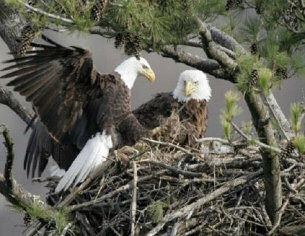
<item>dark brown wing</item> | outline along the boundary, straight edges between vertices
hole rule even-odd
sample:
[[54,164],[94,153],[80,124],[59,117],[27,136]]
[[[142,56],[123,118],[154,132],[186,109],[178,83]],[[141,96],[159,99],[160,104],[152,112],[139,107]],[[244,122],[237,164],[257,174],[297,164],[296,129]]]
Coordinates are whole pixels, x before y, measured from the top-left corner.
[[52,156],[55,161],[61,169],[67,170],[79,152],[79,149],[72,143],[64,145],[56,142],[50,135],[45,125],[41,121],[37,120],[31,126],[32,128],[32,132],[28,141],[24,162],[24,168],[27,172],[27,176],[29,176],[31,172],[31,177],[34,177],[37,169],[38,176],[42,176],[41,175],[49,161],[49,157]]
[[60,140],[67,132],[69,132],[83,112],[84,106],[86,106],[86,101],[88,90],[92,89],[98,74],[93,68],[92,58],[89,52],[83,49],[75,47],[71,48],[63,47],[57,44],[52,46],[37,44],[32,44],[38,49],[28,52],[27,56],[10,60],[6,62],[14,62],[18,64],[6,68],[3,70],[14,70],[1,78],[17,77],[7,84],[10,86],[14,86],[14,90],[26,97],[26,100],[32,102],[37,113],[40,119],[46,126],[51,134],[56,140]]
[[176,101],[173,97],[172,93],[168,92],[169,93],[161,93],[157,94],[154,98],[142,105],[133,111],[133,113],[138,120],[145,128],[152,129],[158,127],[161,123],[163,118],[169,117],[172,113],[173,107],[176,106],[177,102]]

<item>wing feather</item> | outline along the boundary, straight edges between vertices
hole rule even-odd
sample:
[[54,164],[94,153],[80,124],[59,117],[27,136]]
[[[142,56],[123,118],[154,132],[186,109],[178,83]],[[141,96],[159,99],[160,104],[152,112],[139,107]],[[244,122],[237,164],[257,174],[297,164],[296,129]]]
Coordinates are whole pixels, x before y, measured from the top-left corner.
[[11,86],[22,95],[26,97],[26,100],[32,102],[40,120],[46,125],[48,130],[55,139],[59,141],[68,133],[72,131],[79,117],[83,114],[83,110],[87,103],[89,90],[99,90],[101,89],[91,82],[96,80],[91,77],[99,74],[94,70],[91,55],[87,50],[77,47],[64,47],[46,38],[43,38],[53,45],[33,44],[38,50],[29,51],[26,56],[5,61],[9,63],[15,62],[17,64],[6,67],[3,71],[14,70],[1,77],[6,78],[16,77],[7,85]]

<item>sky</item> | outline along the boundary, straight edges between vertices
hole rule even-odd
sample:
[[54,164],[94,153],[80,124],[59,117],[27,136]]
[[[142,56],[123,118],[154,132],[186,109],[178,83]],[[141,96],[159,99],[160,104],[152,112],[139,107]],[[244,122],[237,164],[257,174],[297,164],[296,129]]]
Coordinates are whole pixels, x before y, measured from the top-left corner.
[[[176,63],[171,59],[165,58],[155,53],[145,54],[141,55],[146,58],[149,63],[156,74],[156,81],[152,84],[142,77],[138,78],[132,91],[132,101],[133,107],[137,107],[154,96],[157,92],[165,92],[172,91],[175,87],[180,73],[187,69],[192,69],[180,63]],[[105,39],[96,35],[87,35],[82,33],[66,34],[61,34],[47,31],[47,35],[57,42],[67,46],[71,45],[84,47],[88,49],[92,52],[95,66],[100,71],[104,73],[111,73],[117,65],[128,57],[118,49],[114,48],[112,40]],[[23,167],[23,163],[24,155],[29,134],[24,134],[25,124],[15,113],[5,106],[0,104],[0,124],[4,124],[9,128],[11,135],[14,140],[15,160],[13,171],[14,176],[18,182],[20,184],[31,193],[38,195],[43,199],[44,195],[47,191],[42,184],[34,183],[29,179],[27,179]],[[224,95],[227,91],[235,89],[231,83],[208,76],[212,90],[212,97],[209,103],[209,116],[207,136],[215,136],[222,137],[223,133],[219,118],[222,109],[224,109]],[[25,229],[22,223],[23,215],[11,208],[9,203],[0,195],[0,236],[4,235],[9,236],[21,235]],[[297,79],[283,81],[282,88],[275,92],[275,95],[284,112],[289,116],[289,107],[292,102],[305,101],[305,80]],[[239,102],[243,109],[243,113],[236,119],[237,124],[240,121],[248,122],[250,118],[248,110],[243,101]],[[0,38],[0,62],[10,58],[7,54],[9,50]],[[3,172],[5,162],[6,152],[0,139],[0,172]],[[29,109],[31,106],[21,97],[16,95],[22,104]],[[202,57],[202,52],[198,49],[190,51]],[[1,80],[0,85],[4,87],[8,80]],[[0,69],[4,67],[1,62]],[[47,170],[45,175],[48,175]]]

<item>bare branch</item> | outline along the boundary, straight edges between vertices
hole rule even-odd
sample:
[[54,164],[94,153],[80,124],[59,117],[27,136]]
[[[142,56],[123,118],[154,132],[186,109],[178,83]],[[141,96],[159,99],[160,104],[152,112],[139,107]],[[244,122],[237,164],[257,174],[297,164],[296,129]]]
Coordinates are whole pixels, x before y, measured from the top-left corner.
[[17,51],[19,44],[17,40],[18,36],[21,31],[23,25],[22,20],[19,16],[17,12],[16,12],[10,7],[2,1],[0,5],[0,36],[6,44],[10,50],[11,51]]
[[0,103],[5,105],[12,109],[25,123],[30,124],[32,117],[31,113],[21,105],[21,104],[16,98],[11,91],[1,86],[0,87]]
[[152,143],[161,145],[166,146],[172,147],[177,149],[187,154],[192,155],[193,155],[190,151],[184,148],[179,146],[172,143],[159,141],[147,138],[142,138],[142,140]]
[[14,144],[11,137],[10,137],[8,129],[5,127],[3,131],[4,143],[5,146],[7,151],[7,160],[5,166],[4,176],[8,190],[9,192],[12,188],[13,183],[12,180],[12,169],[14,158],[13,146]]
[[231,77],[228,77],[228,73],[226,73],[224,69],[222,69],[220,64],[215,60],[202,58],[198,56],[196,56],[190,53],[187,53],[182,50],[178,50],[173,46],[165,46],[161,48],[162,56],[171,58],[177,62],[183,63],[190,66],[203,71],[216,77],[217,78],[221,78],[228,79]]
[[281,131],[286,139],[289,140],[293,137],[293,133],[289,122],[285,116],[282,110],[278,104],[272,92],[266,98],[266,103],[268,106],[273,117],[275,118],[279,125]]
[[197,22],[199,26],[199,33],[202,37],[203,46],[205,50],[209,57],[215,59],[222,65],[234,72],[237,67],[238,66],[236,62],[231,58],[223,51],[218,48],[216,43],[213,40],[211,33],[208,28],[206,24],[199,19],[197,19]]
[[220,45],[232,51],[245,55],[249,54],[235,39],[215,27],[209,27],[210,32],[213,40]]

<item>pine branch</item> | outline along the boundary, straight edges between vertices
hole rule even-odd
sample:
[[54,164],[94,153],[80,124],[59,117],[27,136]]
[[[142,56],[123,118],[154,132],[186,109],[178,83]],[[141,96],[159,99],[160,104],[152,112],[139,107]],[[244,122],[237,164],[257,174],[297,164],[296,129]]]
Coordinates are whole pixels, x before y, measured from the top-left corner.
[[235,71],[237,67],[237,63],[224,52],[225,51],[220,50],[216,43],[213,40],[211,33],[206,24],[199,19],[197,19],[197,22],[199,26],[199,34],[201,35],[202,39],[203,46],[205,51],[209,57],[214,59],[216,60],[222,65],[226,68],[233,72]]
[[221,67],[221,66],[216,60],[210,59],[201,58],[190,53],[187,53],[181,50],[179,50],[173,46],[165,46],[161,48],[161,56],[171,58],[177,62],[185,64],[215,76],[215,78],[219,78],[229,80],[230,78],[226,72]]
[[213,40],[214,40],[214,42],[234,52],[237,52],[243,55],[249,55],[249,52],[246,51],[243,46],[238,43],[234,38],[228,35],[222,31],[215,27],[209,27],[210,32]]
[[17,0],[19,3],[23,5],[28,9],[32,11],[41,15],[47,16],[49,18],[54,21],[60,21],[64,24],[73,24],[74,22],[73,20],[57,15],[46,12],[42,10],[29,5],[22,0]]

